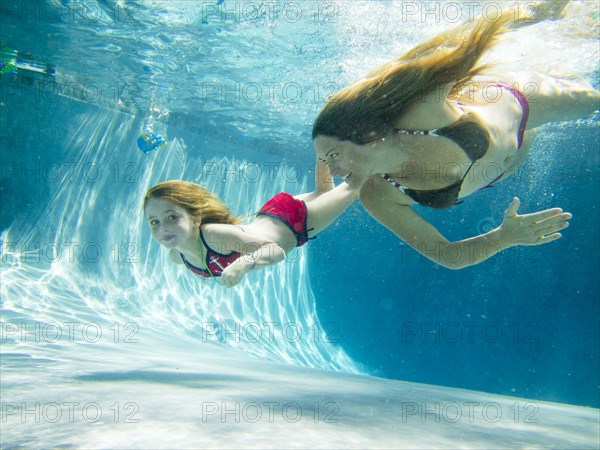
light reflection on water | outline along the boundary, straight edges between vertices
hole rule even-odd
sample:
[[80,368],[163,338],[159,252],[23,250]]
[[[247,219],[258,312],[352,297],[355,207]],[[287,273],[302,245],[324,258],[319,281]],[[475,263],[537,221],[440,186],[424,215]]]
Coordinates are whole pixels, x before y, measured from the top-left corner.
[[[145,157],[133,147],[138,129],[135,118],[123,114],[101,111],[68,118],[69,141],[56,152],[68,151],[67,161],[87,168],[92,161],[103,173],[72,181],[64,174],[40,219],[5,232],[1,278],[3,393],[34,401],[70,399],[71,375],[93,373],[118,372],[143,352],[138,375],[122,376],[123,381],[136,381],[137,398],[147,398],[144,370],[169,359],[168,368],[201,353],[202,363],[219,367],[220,361],[205,355],[227,353],[233,348],[270,359],[315,367],[355,372],[359,369],[335,343],[335,324],[318,324],[307,272],[307,247],[297,252],[301,258],[249,276],[236,290],[225,290],[166,263],[166,255],[152,242],[140,212],[140,201],[148,185],[169,178],[197,179],[202,164],[230,165],[232,159],[190,155],[183,140],[173,137],[169,147]],[[266,15],[256,20],[232,20],[203,15],[199,9],[208,2],[135,2],[137,22],[114,21],[108,1],[93,4],[106,10],[96,22],[77,16],[73,20],[51,24],[43,22],[3,27],[3,38],[57,66],[59,81],[102,88],[102,107],[120,98],[143,116],[154,103],[182,117],[179,127],[201,124],[207,132],[226,129],[246,140],[255,136],[292,143],[284,149],[295,149],[307,139],[313,117],[327,96],[368,70],[449,24],[434,20],[423,27],[418,16],[402,16],[401,2],[330,2],[339,8],[336,22],[327,21],[327,10],[294,23]],[[562,23],[547,23],[522,31],[521,38],[507,41],[495,57],[525,67],[590,75],[597,69],[597,42],[584,26],[591,2],[573,2],[572,14]],[[222,184],[217,178],[209,178],[207,187],[217,190],[227,203],[251,212],[278,190],[302,191],[306,182],[287,184],[279,171],[275,182]],[[154,426],[168,437],[174,422],[156,420],[137,436],[145,445]],[[553,36],[552,48],[560,58],[537,51],[549,34]],[[445,447],[456,442],[457,428],[452,428],[438,444]],[[587,413],[586,423],[579,421],[589,437],[594,422]],[[156,339],[137,348],[137,338],[150,335]],[[165,406],[163,397],[156,396],[154,412]],[[298,372],[290,373],[285,386],[293,386]],[[423,426],[414,443],[432,432]],[[105,381],[112,375],[97,375],[86,380]],[[385,389],[370,407],[387,399]],[[168,404],[172,417],[176,417],[178,405]],[[361,404],[354,407],[362,414],[369,410]],[[115,400],[128,400],[121,389]],[[121,445],[127,444],[130,434],[124,433]],[[385,298],[380,307],[387,309],[391,303]],[[190,435],[183,433],[179,438],[182,445]],[[196,368],[188,367],[197,383]],[[343,395],[356,395],[355,386]],[[537,180],[546,172],[533,171]],[[233,386],[220,395],[231,396]],[[101,396],[100,388],[88,400]],[[404,391],[395,400],[406,401]],[[52,32],[54,39],[39,39]],[[146,375],[155,381],[159,374]],[[288,160],[293,150],[281,157]],[[234,161],[244,162],[238,153]],[[550,417],[542,425],[550,427]],[[305,4],[306,11],[316,3]],[[271,388],[267,380],[264,393]],[[393,417],[393,409],[384,417]]]
[[[71,140],[64,145],[70,154],[65,158],[75,167],[94,168],[86,174],[89,182],[78,182],[66,172],[41,219],[27,229],[9,229],[3,234],[2,296],[3,318],[8,335],[13,335],[23,319],[28,331],[33,323],[38,323],[47,335],[46,343],[55,343],[57,330],[67,333],[58,340],[59,347],[70,332],[80,333],[87,324],[93,340],[96,322],[109,323],[99,331],[111,335],[110,324],[118,324],[116,331],[134,333],[135,327],[155,329],[194,336],[199,343],[216,342],[264,357],[312,367],[357,372],[355,364],[332,343],[334,325],[322,326],[318,322],[315,310],[315,300],[309,285],[307,266],[308,254],[303,249],[292,252],[288,262],[248,275],[237,288],[225,289],[212,280],[205,281],[181,268],[167,262],[166,254],[151,238],[141,210],[141,200],[148,187],[165,179],[194,179],[202,167],[230,166],[232,161],[226,158],[197,159],[186,153],[186,145],[176,138],[165,148],[146,156],[132,147],[136,122],[131,116],[102,110],[81,115],[72,123]],[[280,190],[305,189],[304,182],[286,183],[283,165],[276,169],[272,177],[258,177],[254,183],[240,182],[222,183],[218,176],[207,177],[204,184],[235,209],[247,212],[257,211],[265,200]],[[31,341],[17,343],[19,348],[30,348]],[[129,167],[135,167],[135,178],[126,174]],[[74,321],[79,325],[77,329],[67,324]],[[12,351],[10,344],[3,351]]]
[[[93,94],[102,91],[100,102],[116,107],[130,108],[144,114],[159,101],[161,108],[187,118],[185,126],[193,126],[197,115],[208,114],[219,125],[254,137],[268,135],[283,142],[297,142],[297,135],[307,140],[314,117],[329,95],[368,73],[372,69],[438,32],[473,18],[486,10],[490,16],[502,4],[490,1],[424,2],[383,1],[323,2],[254,2],[250,1],[202,2],[185,1],[85,2],[47,1],[28,15],[4,13],[3,39],[8,45],[57,67],[57,79],[67,88],[73,84],[86,86]],[[598,7],[596,3],[572,1],[563,20],[545,22],[519,30],[489,55],[491,61],[502,66],[511,65],[512,69],[597,76],[598,46]],[[508,3],[505,9],[532,3],[524,0]]]

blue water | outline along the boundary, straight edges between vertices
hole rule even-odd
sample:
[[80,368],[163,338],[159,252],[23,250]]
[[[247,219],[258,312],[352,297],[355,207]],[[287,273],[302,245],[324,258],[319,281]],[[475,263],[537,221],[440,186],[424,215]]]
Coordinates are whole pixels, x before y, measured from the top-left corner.
[[[454,272],[432,265],[375,223],[359,204],[351,208],[337,222],[284,264],[252,275],[237,289],[226,291],[167,264],[164,253],[152,242],[139,206],[145,189],[163,179],[182,178],[205,184],[219,194],[238,214],[250,214],[277,191],[301,192],[312,187],[313,152],[310,137],[312,120],[327,96],[378,64],[447,26],[449,17],[408,15],[401,2],[304,2],[279,4],[250,2],[14,2],[2,3],[3,58],[13,53],[22,66],[16,73],[2,74],[0,103],[2,271],[2,353],[3,402],[15,402],[35,373],[56,384],[66,369],[79,381],[115,380],[161,382],[161,373],[147,375],[141,367],[123,376],[119,367],[95,367],[104,353],[119,361],[119,345],[127,336],[148,335],[167,336],[163,350],[158,339],[152,340],[158,358],[179,342],[188,356],[214,345],[290,365],[483,391],[532,399],[598,407],[599,351],[599,170],[597,118],[543,127],[527,162],[515,176],[445,212],[419,210],[450,238],[460,239],[495,227],[514,194],[520,196],[524,212],[559,206],[575,215],[562,240],[543,247],[520,247],[508,250],[477,266]],[[494,57],[525,67],[576,73],[598,85],[597,28],[585,24],[595,5],[574,1],[563,25],[548,22],[522,31],[523,41],[507,41]],[[139,131],[151,115],[159,116],[155,127],[169,140],[167,146],[146,156],[135,147]],[[69,322],[101,332],[113,342],[106,346],[66,334]],[[535,51],[538,45],[548,45],[546,55]]]
[[[540,142],[532,149],[532,157],[544,152],[556,164],[542,175],[527,173],[537,167],[530,161],[515,178],[485,192],[476,194],[449,212],[423,212],[437,225],[448,230],[457,237],[474,234],[489,221],[496,226],[513,195],[519,195],[524,209],[528,211],[560,206],[574,214],[572,225],[561,240],[545,247],[517,247],[504,252],[479,265],[456,272],[439,268],[394,239],[391,234],[366,217],[362,207],[350,212],[321,237],[332,240],[342,232],[349,238],[335,246],[336,263],[318,262],[311,273],[321,320],[337,322],[340,342],[350,355],[384,376],[450,386],[468,386],[473,389],[593,406],[598,406],[598,328],[599,250],[596,227],[600,221],[598,206],[598,129],[572,125],[545,131],[544,143],[553,145],[544,148]],[[360,255],[355,259],[343,257],[350,254]]]

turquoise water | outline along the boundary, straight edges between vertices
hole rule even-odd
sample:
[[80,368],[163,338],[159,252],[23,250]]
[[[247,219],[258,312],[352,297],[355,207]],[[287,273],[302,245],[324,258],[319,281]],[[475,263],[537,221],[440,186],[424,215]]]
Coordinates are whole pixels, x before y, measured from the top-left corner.
[[[189,417],[202,408],[187,404],[180,415],[173,399],[213,402],[218,398],[243,398],[261,403],[278,398],[327,415],[338,410],[343,429],[301,429],[314,441],[344,448],[349,443],[332,435],[371,424],[366,417],[397,416],[407,404],[420,403],[413,384],[396,391],[386,380],[376,389],[344,377],[358,374],[514,396],[516,400],[502,400],[504,417],[530,413],[540,408],[541,427],[555,426],[556,415],[579,417],[587,440],[580,446],[593,448],[597,441],[592,414],[544,406],[543,401],[599,407],[598,391],[599,193],[597,118],[543,127],[526,166],[512,179],[468,199],[448,212],[420,211],[453,239],[495,227],[512,196],[517,194],[529,212],[558,205],[574,214],[572,225],[557,244],[509,250],[476,267],[454,272],[432,266],[372,221],[360,205],[351,208],[331,228],[276,267],[249,275],[236,289],[225,290],[168,264],[164,253],[152,241],[139,207],[146,188],[161,180],[179,178],[201,183],[220,195],[239,214],[252,214],[270,196],[282,190],[298,194],[311,188],[314,156],[310,139],[311,124],[325,98],[380,63],[452,24],[457,10],[467,15],[469,2],[458,2],[456,11],[437,2],[25,2],[2,3],[2,59],[15,64],[1,74],[0,125],[2,152],[0,191],[2,239],[2,423],[3,447],[72,445],[80,447],[148,446],[142,435],[154,436],[154,446],[169,446],[160,436],[179,423],[173,442],[184,446],[204,416]],[[579,74],[598,86],[598,34],[593,2],[573,2],[562,22],[548,22],[522,30],[491,55],[499,64]],[[461,446],[458,436],[480,436],[467,420],[443,429],[434,446]],[[135,146],[140,130],[150,123],[169,143],[146,156]],[[67,421],[67,402],[101,406],[105,420]],[[312,398],[307,387],[293,391],[294,382],[308,383],[307,367],[329,371]],[[118,428],[104,442],[93,429],[119,412]],[[376,446],[377,427],[355,435],[355,446]],[[385,447],[393,447],[405,430],[388,423]],[[418,446],[419,437],[436,434],[424,421],[405,446]],[[543,445],[568,447],[570,433],[551,436]],[[472,394],[443,394],[443,390],[425,397],[470,401]],[[258,430],[250,428],[232,431],[231,447]],[[128,438],[127,415],[145,425]],[[291,434],[290,421],[283,421],[273,436]],[[202,445],[215,447],[221,427]],[[516,447],[536,441],[524,437],[509,444]],[[484,435],[500,430],[487,420]],[[54,403],[64,415],[53,423]],[[493,2],[480,2],[472,9],[479,12]],[[468,445],[485,446],[485,439],[474,438]],[[87,441],[71,439],[84,429]],[[301,437],[288,446],[303,446]],[[170,414],[160,415],[161,403]]]

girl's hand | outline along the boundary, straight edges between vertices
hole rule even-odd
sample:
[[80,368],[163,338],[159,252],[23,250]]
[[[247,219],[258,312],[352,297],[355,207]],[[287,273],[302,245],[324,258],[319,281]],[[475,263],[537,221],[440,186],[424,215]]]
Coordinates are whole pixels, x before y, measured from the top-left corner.
[[238,285],[246,274],[256,265],[256,258],[251,255],[242,255],[235,261],[224,269],[221,275],[220,280],[222,285],[229,288]]
[[224,269],[221,275],[220,280],[222,285],[229,288],[233,287],[239,284],[243,278],[246,273],[245,266],[244,264],[238,264],[237,261],[231,264]]
[[520,205],[520,201],[516,196],[504,213],[504,220],[502,224],[498,229],[502,242],[508,246],[517,245],[539,245],[554,241],[562,237],[559,231],[569,226],[568,220],[572,218],[572,214],[565,212],[559,208],[553,208],[529,214],[519,215],[517,213]]

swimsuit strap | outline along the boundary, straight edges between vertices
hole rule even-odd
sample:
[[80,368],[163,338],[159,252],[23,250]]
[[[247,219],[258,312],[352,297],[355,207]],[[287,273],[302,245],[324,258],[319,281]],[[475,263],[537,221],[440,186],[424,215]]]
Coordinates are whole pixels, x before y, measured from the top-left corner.
[[180,252],[181,253],[179,253],[185,266],[191,271],[197,275],[202,275],[203,278],[209,277],[210,272],[204,269],[197,267],[193,265],[186,259],[184,254]]
[[[521,147],[523,142],[526,125],[529,117],[529,104],[525,96],[522,92],[517,89],[512,87],[506,83],[502,82],[499,82],[495,84],[500,88],[505,90],[512,94],[518,101],[522,108],[522,117],[517,137],[518,141],[518,151]],[[499,175],[487,185],[478,190],[481,190],[493,187],[494,184],[502,178],[505,172],[504,172]]]
[[390,175],[385,173],[380,173],[379,175],[382,177],[396,188],[404,192],[404,187],[399,183],[390,177]]
[[529,104],[524,94],[519,90],[503,82],[499,82],[495,85],[509,92],[516,98],[520,105],[522,109],[522,117],[521,122],[519,127],[518,138],[518,147],[519,149],[522,145],[527,122],[529,117]]
[[207,250],[209,249],[208,245],[205,240],[202,231],[200,227],[199,228],[199,233],[200,239],[199,244],[199,248],[201,256],[202,259],[205,264],[206,268],[206,272],[216,281],[217,281],[217,279],[211,270],[208,262],[207,259],[204,254],[203,246],[202,244],[206,245]]
[[[409,135],[422,135],[426,136],[430,135],[435,136],[442,136],[437,132],[441,129],[423,130],[404,129],[398,128],[393,128],[394,133]],[[450,102],[454,104],[465,114],[462,103],[455,101]]]
[[437,134],[438,129],[428,130],[411,130],[407,129],[393,128],[394,133],[409,135],[417,135],[426,136],[430,135],[435,136],[439,136],[438,132]]

